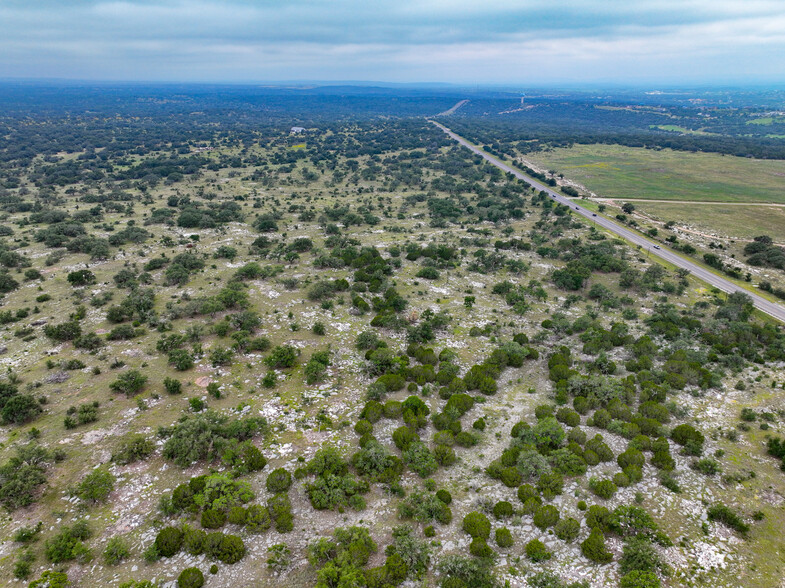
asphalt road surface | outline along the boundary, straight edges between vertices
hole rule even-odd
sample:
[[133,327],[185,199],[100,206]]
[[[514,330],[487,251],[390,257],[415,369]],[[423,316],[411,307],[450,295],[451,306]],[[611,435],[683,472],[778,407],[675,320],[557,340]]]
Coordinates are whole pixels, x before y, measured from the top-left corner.
[[431,121],[456,141],[502,170],[511,174],[535,188],[546,192],[556,201],[571,208],[573,212],[585,217],[592,222],[616,234],[635,245],[640,246],[641,250],[658,257],[676,266],[690,271],[691,275],[726,293],[741,292],[750,296],[755,307],[768,315],[785,323],[785,308],[745,289],[660,245],[655,243],[617,223],[582,207],[574,201],[555,192],[548,187],[526,176],[520,171],[507,165],[481,149],[475,146],[440,123]]

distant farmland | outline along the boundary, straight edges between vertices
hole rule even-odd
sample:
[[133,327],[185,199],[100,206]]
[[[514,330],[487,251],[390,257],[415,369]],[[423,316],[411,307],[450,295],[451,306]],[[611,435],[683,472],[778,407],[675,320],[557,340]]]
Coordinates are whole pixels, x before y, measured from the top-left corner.
[[578,182],[601,197],[629,199],[693,200],[723,202],[758,202],[785,203],[785,160],[758,160],[708,153],[694,153],[666,150],[659,151],[611,145],[577,145],[571,148],[557,149],[551,152],[530,154],[526,157],[539,166],[562,173],[568,178]]

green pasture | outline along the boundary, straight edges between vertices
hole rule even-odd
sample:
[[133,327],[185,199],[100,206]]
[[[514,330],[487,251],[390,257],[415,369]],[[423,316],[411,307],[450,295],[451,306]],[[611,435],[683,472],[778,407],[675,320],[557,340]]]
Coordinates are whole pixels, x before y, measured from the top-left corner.
[[785,160],[760,160],[709,153],[695,153],[667,150],[653,150],[612,145],[577,145],[570,148],[561,148],[546,152],[526,155],[537,165],[561,173],[571,179],[579,182],[601,197],[632,199],[694,200],[721,202],[785,202]]

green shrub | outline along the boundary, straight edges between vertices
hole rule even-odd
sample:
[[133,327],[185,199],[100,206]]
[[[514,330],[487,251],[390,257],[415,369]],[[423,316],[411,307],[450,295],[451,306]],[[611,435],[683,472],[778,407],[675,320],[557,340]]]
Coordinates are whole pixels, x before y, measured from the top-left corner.
[[608,521],[610,517],[610,512],[606,507],[597,505],[591,505],[586,512],[586,523],[588,527],[592,529],[597,528],[601,530],[606,530],[608,527]]
[[180,551],[183,543],[184,534],[182,530],[178,528],[169,526],[162,529],[157,535],[154,544],[159,555],[165,557],[171,557]]
[[443,467],[448,467],[457,462],[457,456],[453,448],[443,445],[438,445],[433,452],[434,457],[439,465]]
[[644,536],[633,536],[624,544],[622,556],[619,561],[621,574],[625,575],[633,571],[637,571],[657,572],[663,565],[657,552],[654,548],[649,539]]
[[116,565],[120,563],[130,555],[130,551],[125,541],[119,537],[112,537],[107,543],[106,547],[103,553],[104,560],[109,565]]
[[520,485],[524,478],[523,477],[519,469],[511,466],[512,467],[503,468],[500,472],[499,478],[505,486],[511,488]]
[[471,536],[476,538],[489,539],[491,527],[490,522],[484,514],[475,511],[466,515],[463,520],[462,526],[463,530]]
[[24,526],[17,529],[13,536],[13,541],[24,544],[31,543],[38,540],[40,534],[43,529],[43,522],[38,522],[35,526],[29,527]]
[[267,509],[269,513],[276,530],[280,533],[285,533],[293,530],[293,515],[291,509],[291,502],[288,495],[283,493],[279,493],[269,499],[267,505]]
[[538,490],[546,500],[551,500],[556,496],[561,494],[563,490],[563,477],[559,474],[555,472],[543,473],[538,480],[537,485]]
[[3,424],[23,424],[33,420],[43,411],[40,404],[33,396],[25,394],[19,394],[12,397],[6,401],[0,412]]
[[506,548],[511,547],[514,543],[514,541],[510,531],[506,528],[500,528],[495,530],[495,541],[497,545],[501,548]]
[[512,516],[514,512],[513,508],[511,503],[507,501],[499,501],[494,505],[493,510],[494,517],[498,519],[506,518]]
[[355,424],[354,431],[359,435],[364,435],[370,433],[372,433],[373,429],[373,424],[365,419],[361,419]]
[[16,579],[25,580],[32,574],[32,565],[35,561],[36,557],[34,552],[31,548],[26,548],[20,552],[17,559],[14,563],[13,574]]
[[470,544],[470,553],[474,556],[480,558],[492,558],[494,555],[492,548],[488,545],[486,539],[481,537],[474,537]]
[[112,461],[122,465],[126,465],[138,461],[143,460],[150,456],[155,450],[155,443],[142,434],[131,434],[122,439],[112,455]]
[[101,467],[95,469],[84,478],[79,484],[76,489],[76,495],[82,500],[88,502],[96,503],[105,501],[114,488],[115,476],[105,468]]
[[568,517],[558,521],[554,529],[554,534],[561,540],[570,543],[577,539],[580,529],[580,523],[575,518]]
[[241,506],[233,506],[229,511],[227,516],[227,520],[230,524],[241,525],[245,524],[247,513],[247,509]]
[[191,555],[199,555],[203,553],[205,548],[207,533],[201,529],[194,528],[189,525],[184,525],[183,530],[183,549]]
[[597,496],[603,499],[611,499],[617,490],[617,487],[612,480],[600,480],[596,478],[591,478],[589,482],[589,486],[592,492]]
[[415,441],[410,443],[407,448],[403,453],[404,462],[408,465],[411,470],[417,473],[420,477],[425,478],[434,473],[438,468],[438,463],[435,457],[427,447],[426,445],[420,442]]
[[451,494],[446,489],[441,489],[436,492],[436,498],[437,498],[446,505],[449,505],[452,501]]
[[749,530],[749,526],[743,521],[739,515],[726,505],[718,503],[711,506],[707,510],[708,520],[715,522],[719,522],[733,529],[742,534],[746,534]]
[[546,458],[535,450],[524,450],[519,453],[516,461],[517,469],[522,473],[523,480],[530,481],[539,478],[539,476],[550,471],[551,468]]
[[115,381],[110,384],[110,388],[115,392],[124,394],[129,397],[140,393],[144,388],[147,382],[148,378],[138,370],[131,370],[120,375]]
[[267,561],[267,567],[274,575],[279,575],[287,569],[288,569],[292,561],[291,551],[286,544],[281,543],[273,545],[267,549],[269,555]]
[[400,501],[398,508],[398,514],[401,519],[413,519],[420,522],[429,522],[435,520],[445,525],[450,523],[452,519],[452,513],[450,508],[436,495],[413,492]]
[[240,537],[233,535],[229,535],[218,532],[214,532],[207,535],[205,547],[205,552],[210,558],[218,560],[226,564],[233,564],[238,562],[244,557],[246,550],[243,542]]
[[671,432],[671,438],[678,444],[684,446],[688,453],[695,455],[701,455],[703,444],[705,439],[702,433],[688,424],[682,424],[674,428]]
[[602,531],[598,528],[594,528],[591,532],[588,538],[581,543],[581,551],[584,556],[591,561],[604,564],[612,561],[612,555],[607,549],[605,545],[605,539]]
[[559,520],[559,511],[555,506],[547,505],[539,508],[534,514],[533,521],[535,525],[542,530],[544,530],[557,524]]
[[282,468],[277,468],[268,475],[266,482],[266,487],[268,491],[273,493],[286,492],[291,487],[292,481],[291,474],[286,470]]
[[163,382],[165,390],[168,394],[173,395],[179,395],[182,391],[182,384],[179,380],[166,377]]
[[430,560],[430,547],[428,543],[418,538],[415,530],[410,525],[402,525],[394,528],[392,533],[393,537],[393,541],[386,551],[387,555],[394,555],[398,557],[404,565],[405,571],[402,580],[407,577],[414,579],[420,579],[427,571]]
[[177,584],[178,588],[201,588],[204,583],[204,577],[202,572],[196,567],[191,567],[183,570],[177,578]]
[[524,484],[519,487],[517,491],[517,495],[520,501],[524,503],[528,500],[534,497],[539,498],[539,492],[530,484]]
[[628,573],[620,578],[619,584],[620,588],[660,588],[661,584],[659,577],[654,572],[648,571],[642,571],[636,570]]
[[402,451],[406,451],[412,443],[419,442],[419,436],[407,426],[398,427],[393,433],[392,438],[396,446]]
[[295,365],[299,352],[295,347],[288,345],[280,345],[273,348],[267,358],[264,360],[267,366],[271,369],[281,369],[290,368]]
[[272,524],[272,520],[269,512],[267,508],[260,505],[250,505],[246,511],[245,524],[247,530],[253,533],[258,533],[268,530]]
[[91,554],[89,549],[84,545],[83,541],[89,538],[92,534],[85,521],[79,521],[71,526],[65,526],[55,535],[50,538],[46,541],[44,551],[46,556],[49,561],[56,564],[74,560],[84,563],[91,559]]
[[552,555],[541,541],[537,539],[531,539],[526,545],[525,549],[527,557],[534,562],[541,562],[550,559]]

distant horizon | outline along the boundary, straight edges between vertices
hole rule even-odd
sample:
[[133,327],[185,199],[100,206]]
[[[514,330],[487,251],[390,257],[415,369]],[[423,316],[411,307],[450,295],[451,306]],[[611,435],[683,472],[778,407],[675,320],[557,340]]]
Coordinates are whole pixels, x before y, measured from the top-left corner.
[[96,84],[104,85],[197,86],[244,86],[303,89],[310,87],[330,87],[407,88],[469,90],[476,89],[514,92],[532,90],[648,90],[652,91],[697,90],[770,89],[785,89],[785,79],[775,81],[753,80],[742,82],[725,81],[682,83],[664,80],[648,82],[628,83],[604,81],[569,81],[545,83],[488,82],[396,81],[350,79],[232,80],[125,79],[95,78],[38,77],[0,77],[0,84],[22,83],[62,85]]

